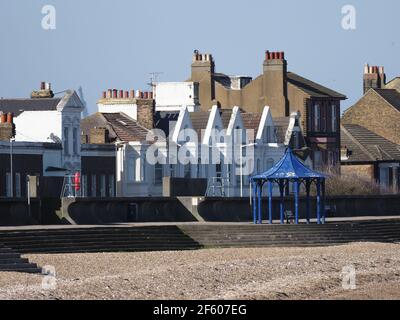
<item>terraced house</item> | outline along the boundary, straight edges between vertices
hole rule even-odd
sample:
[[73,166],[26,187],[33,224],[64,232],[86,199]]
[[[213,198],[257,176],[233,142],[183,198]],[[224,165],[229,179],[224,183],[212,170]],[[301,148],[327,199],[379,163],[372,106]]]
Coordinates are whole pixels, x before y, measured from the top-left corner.
[[287,117],[294,112],[300,113],[301,117],[300,124],[308,145],[312,151],[312,157],[315,169],[322,169],[329,167],[338,170],[340,165],[340,102],[346,99],[346,96],[287,70],[287,61],[283,52],[266,52],[263,64],[263,73],[254,79],[248,76],[231,76],[216,72],[214,57],[210,54],[203,54],[195,51],[191,68],[191,77],[186,81],[198,83],[199,102],[203,111],[208,110],[217,100],[223,108],[232,108],[239,105],[245,112],[261,113],[265,105],[269,106],[273,117]]

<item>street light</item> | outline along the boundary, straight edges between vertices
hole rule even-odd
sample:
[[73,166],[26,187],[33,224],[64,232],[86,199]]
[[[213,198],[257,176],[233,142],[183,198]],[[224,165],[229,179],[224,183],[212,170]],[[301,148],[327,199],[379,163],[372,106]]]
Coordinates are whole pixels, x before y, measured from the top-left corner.
[[13,173],[13,143],[15,140],[15,138],[13,136],[10,140],[10,188],[11,190],[10,195],[12,199],[14,196],[14,183],[13,178],[14,180]]
[[257,143],[250,143],[252,144],[242,145],[240,147],[240,196],[243,197],[243,148],[247,147],[256,146],[257,146]]

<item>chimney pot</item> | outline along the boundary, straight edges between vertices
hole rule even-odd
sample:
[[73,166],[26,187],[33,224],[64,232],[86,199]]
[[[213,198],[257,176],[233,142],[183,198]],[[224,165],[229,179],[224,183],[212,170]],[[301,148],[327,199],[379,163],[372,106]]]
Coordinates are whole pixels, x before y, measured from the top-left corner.
[[108,89],[108,93],[107,98],[112,98],[112,89]]
[[285,58],[285,54],[286,53],[282,52],[279,54],[281,55],[281,59],[284,60]]
[[129,99],[129,92],[127,91],[125,91],[125,98],[128,99]]
[[45,90],[46,84],[45,82],[41,82],[41,87],[40,88],[41,90]]
[[107,97],[107,92],[105,91],[103,91],[103,99],[106,99]]
[[120,90],[119,93],[119,98],[122,99],[124,98],[124,90]]
[[6,123],[7,121],[7,114],[3,113],[1,115],[1,123]]
[[118,98],[118,90],[117,89],[113,89],[113,98],[116,99]]

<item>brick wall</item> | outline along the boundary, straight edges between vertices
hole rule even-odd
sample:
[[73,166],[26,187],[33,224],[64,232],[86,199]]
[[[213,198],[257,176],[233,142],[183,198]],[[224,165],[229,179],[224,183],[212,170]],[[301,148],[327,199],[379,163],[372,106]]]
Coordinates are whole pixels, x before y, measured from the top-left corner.
[[371,90],[345,113],[342,120],[343,124],[356,124],[364,127],[372,131],[397,144],[400,144],[400,112],[390,105],[378,94],[373,90]]

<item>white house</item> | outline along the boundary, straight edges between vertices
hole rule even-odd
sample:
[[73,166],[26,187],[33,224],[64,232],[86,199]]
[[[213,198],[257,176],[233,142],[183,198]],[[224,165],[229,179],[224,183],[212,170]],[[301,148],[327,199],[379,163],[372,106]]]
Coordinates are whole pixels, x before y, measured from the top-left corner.
[[[72,172],[80,171],[81,161],[80,118],[84,107],[75,91],[69,90],[64,93],[62,97],[55,97],[49,84],[42,83],[42,88],[38,91],[33,91],[30,99],[1,99],[0,104],[0,111],[6,113],[11,113],[14,115],[15,133],[15,142],[34,143],[53,143],[61,146],[63,150],[54,151],[48,157],[50,166]],[[60,175],[61,170],[57,173],[50,173]]]

